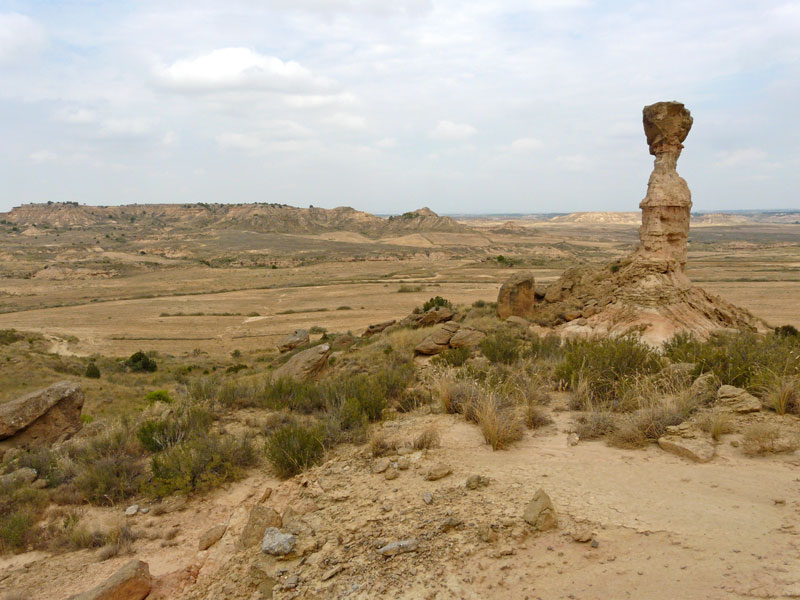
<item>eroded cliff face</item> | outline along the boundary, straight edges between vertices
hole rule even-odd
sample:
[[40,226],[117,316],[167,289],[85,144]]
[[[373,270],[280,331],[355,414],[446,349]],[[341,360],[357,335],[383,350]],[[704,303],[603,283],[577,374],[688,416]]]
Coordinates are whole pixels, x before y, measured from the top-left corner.
[[655,156],[654,168],[649,178],[647,194],[640,204],[642,211],[642,225],[640,229],[641,246],[635,255],[636,260],[662,265],[665,271],[683,271],[686,263],[691,203],[691,193],[685,180],[678,175],[676,167],[685,140],[691,128],[693,121],[690,112],[679,102],[660,102],[643,108],[643,124],[651,154]]

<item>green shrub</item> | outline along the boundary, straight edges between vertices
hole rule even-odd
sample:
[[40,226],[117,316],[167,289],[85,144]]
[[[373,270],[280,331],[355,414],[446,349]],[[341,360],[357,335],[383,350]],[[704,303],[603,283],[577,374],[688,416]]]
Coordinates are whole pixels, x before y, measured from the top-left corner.
[[302,382],[289,378],[279,378],[272,381],[267,381],[263,389],[262,398],[265,405],[273,410],[288,408],[294,411],[306,414],[310,414],[325,409],[325,400],[318,385],[313,382]]
[[172,398],[167,390],[155,390],[150,392],[145,396],[145,400],[150,403],[160,402],[169,404],[173,402]]
[[287,478],[297,474],[320,461],[324,454],[324,431],[319,427],[311,427],[294,424],[288,424],[277,430],[267,439],[266,446],[267,458],[281,478]]
[[437,295],[424,303],[421,310],[425,312],[433,308],[439,307],[443,307],[452,308],[452,305],[450,301],[442,297]]
[[325,430],[325,444],[334,445],[340,443],[362,443],[366,440],[369,421],[360,404],[356,399],[347,398],[339,405],[331,408],[324,422]]
[[446,365],[456,367],[462,366],[471,355],[471,349],[466,347],[460,347],[446,350],[435,356],[431,362],[438,365]]
[[151,461],[152,481],[148,489],[156,496],[162,497],[175,492],[189,493],[194,491],[211,489],[224,483],[238,479],[244,474],[244,468],[254,465],[257,461],[255,452],[249,439],[230,436],[207,435],[182,442],[152,457]]
[[94,362],[90,362],[87,366],[84,376],[88,378],[98,379],[101,375],[98,367]]
[[76,487],[87,501],[93,504],[102,505],[113,505],[138,493],[143,479],[144,472],[137,458],[132,456],[123,454],[115,456],[104,456],[91,463],[86,463],[82,465],[74,482]]
[[549,334],[545,336],[540,336],[534,333],[529,343],[524,349],[523,353],[525,357],[531,358],[537,360],[554,360],[559,359],[563,356],[565,347],[562,343],[562,339],[556,334]]
[[45,481],[48,488],[56,487],[74,476],[74,468],[65,457],[61,456],[49,447],[44,447],[34,450],[29,450],[20,455],[15,460],[17,468],[27,467],[36,470],[39,478]]
[[617,338],[589,339],[578,339],[565,342],[564,357],[555,369],[555,378],[572,388],[582,405],[574,408],[587,408],[589,404],[617,408],[624,386],[628,385],[631,378],[658,372],[661,368],[659,356],[635,336],[626,336]]
[[141,351],[137,351],[123,363],[131,372],[155,372],[157,369],[157,363],[143,352]]
[[501,330],[486,337],[481,341],[480,346],[481,351],[487,359],[494,363],[511,364],[515,363],[518,359],[520,355],[520,343],[518,338],[507,331]]
[[4,514],[0,515],[0,550],[5,551],[13,551],[21,549],[25,547],[32,535],[35,518],[31,511],[23,508],[20,508]]
[[184,439],[184,433],[177,423],[173,421],[161,420],[148,420],[141,424],[136,433],[137,438],[143,447],[152,452],[158,452],[168,448]]
[[791,337],[796,338],[800,337],[800,331],[795,327],[791,325],[784,325],[775,328],[776,335],[784,337]]

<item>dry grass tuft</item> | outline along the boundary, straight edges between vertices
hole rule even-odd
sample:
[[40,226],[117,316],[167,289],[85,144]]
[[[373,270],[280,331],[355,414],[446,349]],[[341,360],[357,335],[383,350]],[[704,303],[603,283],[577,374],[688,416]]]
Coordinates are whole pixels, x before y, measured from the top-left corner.
[[774,373],[770,373],[765,376],[766,383],[760,386],[760,394],[765,405],[780,415],[788,414],[796,414],[800,415],[800,377],[794,376],[778,375]]
[[418,450],[427,449],[431,449],[440,447],[440,435],[438,429],[434,426],[429,426],[419,434],[414,440],[412,445],[414,449]]
[[724,412],[715,410],[704,414],[697,418],[697,423],[700,429],[710,434],[715,441],[719,441],[724,434],[730,433],[734,430],[732,421],[730,415]]
[[800,447],[800,441],[796,435],[792,437],[783,435],[779,425],[771,423],[756,423],[747,427],[744,432],[743,441],[743,451],[749,455],[760,455],[784,452],[791,452]]
[[524,418],[515,407],[504,405],[494,394],[485,393],[475,405],[475,414],[477,423],[486,441],[495,450],[508,448],[512,443],[519,440],[523,437],[525,424]]
[[616,417],[611,413],[606,411],[594,410],[579,416],[576,420],[576,432],[581,440],[588,440],[600,438],[615,431],[616,427]]

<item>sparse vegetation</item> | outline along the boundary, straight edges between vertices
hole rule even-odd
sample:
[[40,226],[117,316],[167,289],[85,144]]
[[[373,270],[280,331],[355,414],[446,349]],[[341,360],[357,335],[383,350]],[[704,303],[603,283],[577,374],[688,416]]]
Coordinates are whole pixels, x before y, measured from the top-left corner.
[[280,477],[287,478],[297,474],[320,461],[324,454],[325,449],[324,442],[325,436],[322,427],[313,427],[297,424],[289,424],[282,427],[270,435],[266,444],[266,454],[269,461]]
[[157,370],[157,363],[145,353],[141,351],[138,351],[132,355],[124,362],[125,366],[132,372],[153,372]]

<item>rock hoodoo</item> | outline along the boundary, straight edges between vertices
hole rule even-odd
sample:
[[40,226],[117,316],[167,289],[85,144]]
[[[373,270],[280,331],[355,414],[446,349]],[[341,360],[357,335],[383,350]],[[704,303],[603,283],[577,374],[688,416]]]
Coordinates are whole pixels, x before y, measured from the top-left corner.
[[517,293],[511,303],[508,290],[520,287],[519,276],[514,276],[502,288],[498,298],[498,314],[502,305],[509,314],[523,314],[537,324],[554,328],[563,333],[609,335],[621,335],[633,330],[640,331],[644,341],[656,346],[680,331],[688,331],[704,338],[717,329],[730,328],[764,331],[768,326],[748,312],[694,286],[684,272],[687,258],[691,194],[686,182],[676,171],[677,161],[693,122],[690,112],[679,102],[660,102],[643,108],[643,124],[650,151],[656,158],[645,198],[641,201],[642,217],[640,245],[632,255],[600,268],[578,266],[567,269],[543,294]]

